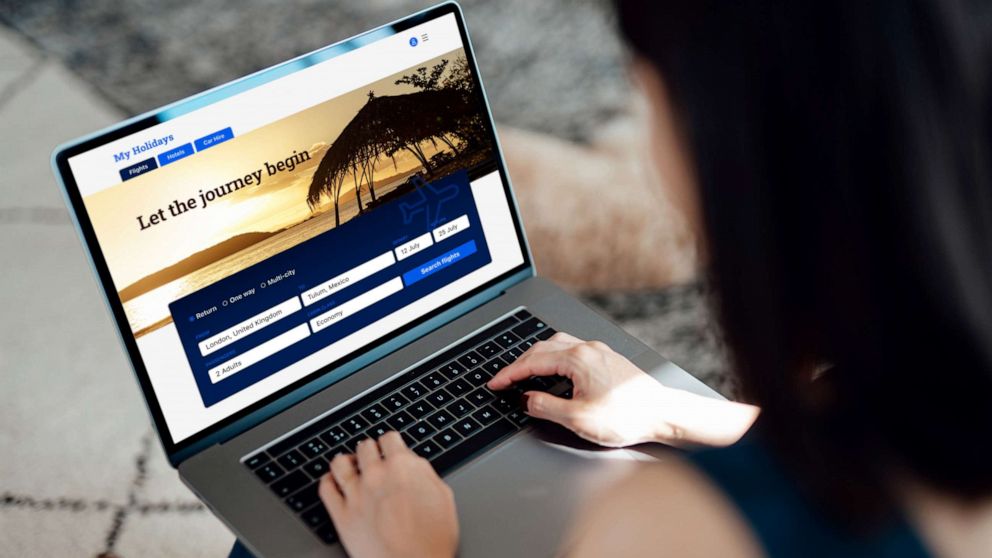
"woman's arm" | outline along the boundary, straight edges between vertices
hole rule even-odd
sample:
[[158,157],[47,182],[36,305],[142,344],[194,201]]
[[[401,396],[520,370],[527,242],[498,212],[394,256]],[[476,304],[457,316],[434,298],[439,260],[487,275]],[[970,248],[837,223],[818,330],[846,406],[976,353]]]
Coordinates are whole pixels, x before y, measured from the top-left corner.
[[532,391],[524,394],[525,408],[530,415],[558,423],[572,430],[585,439],[605,446],[620,447],[646,442],[659,442],[677,446],[696,445],[720,446],[734,443],[749,429],[759,413],[759,408],[749,405],[704,397],[664,386],[603,343],[597,341],[585,342],[567,334],[558,333],[547,341],[537,343],[516,361],[498,373],[487,385],[494,390],[506,389],[516,382],[535,376],[561,375],[570,379],[574,385],[572,399],[564,399],[542,392]]

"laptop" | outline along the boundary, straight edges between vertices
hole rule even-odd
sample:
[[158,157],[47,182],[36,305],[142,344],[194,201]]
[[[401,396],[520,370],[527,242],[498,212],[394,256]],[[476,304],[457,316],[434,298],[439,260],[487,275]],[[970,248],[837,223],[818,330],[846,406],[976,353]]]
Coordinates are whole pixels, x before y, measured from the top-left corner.
[[[358,440],[394,429],[450,483],[456,496],[461,522],[461,553],[466,556],[545,555],[554,553],[579,502],[627,470],[637,452],[594,448],[554,425],[538,424],[522,413],[514,392],[489,392],[485,381],[532,345],[559,330],[603,341],[666,384],[717,398],[706,386],[550,282],[537,277],[460,7],[450,1],[58,147],[52,162],[166,454],[184,483],[258,556],[331,556],[345,553],[315,487],[333,454],[353,451]],[[562,378],[529,379],[527,387],[569,397],[571,385]]]

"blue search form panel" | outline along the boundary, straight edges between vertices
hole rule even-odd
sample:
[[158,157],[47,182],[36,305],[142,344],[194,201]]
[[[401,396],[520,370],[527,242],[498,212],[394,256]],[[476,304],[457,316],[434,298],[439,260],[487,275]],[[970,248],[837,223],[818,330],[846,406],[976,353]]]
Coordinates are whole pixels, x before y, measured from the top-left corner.
[[[354,335],[492,262],[492,258],[466,171],[462,170],[430,183],[422,184],[401,195],[368,211],[361,217],[347,221],[170,303],[169,310],[205,408],[215,404],[314,354],[334,346],[349,347]],[[437,228],[447,226],[453,230],[440,242],[433,241]],[[396,255],[404,249],[403,260]]]

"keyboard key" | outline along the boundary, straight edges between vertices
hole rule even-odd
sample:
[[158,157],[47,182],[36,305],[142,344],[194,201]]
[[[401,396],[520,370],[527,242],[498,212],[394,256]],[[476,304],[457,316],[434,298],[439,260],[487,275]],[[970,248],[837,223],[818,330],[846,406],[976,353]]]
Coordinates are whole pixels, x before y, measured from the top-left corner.
[[483,362],[483,358],[473,351],[469,351],[468,353],[457,359],[459,363],[467,369],[473,368],[479,365]]
[[304,455],[310,458],[318,456],[328,449],[326,445],[318,438],[314,438],[298,448]]
[[318,486],[318,482],[313,482],[285,500],[291,509],[298,513],[306,509],[319,501]]
[[419,455],[429,460],[441,453],[441,449],[437,444],[432,441],[428,440],[414,448],[413,451]]
[[428,389],[433,390],[438,388],[447,383],[448,379],[443,375],[439,372],[435,372],[428,375],[422,380],[423,383]]
[[305,523],[311,527],[317,527],[330,522],[330,518],[323,503],[319,502],[304,512],[301,516]]
[[501,419],[484,428],[471,437],[463,441],[442,455],[431,461],[436,471],[442,475],[461,463],[466,459],[494,443],[514,433],[518,430],[513,424],[505,420]]
[[490,391],[484,387],[480,387],[466,397],[467,399],[477,406],[481,406],[495,399],[495,395]]
[[301,453],[296,450],[291,450],[284,455],[278,458],[277,461],[281,466],[287,470],[295,469],[305,463],[305,459]]
[[521,337],[510,331],[503,333],[496,337],[495,341],[501,345],[505,348],[511,347],[520,341],[521,341]]
[[355,416],[350,418],[342,423],[341,426],[348,434],[353,435],[363,430],[369,426],[369,423],[359,417]]
[[347,449],[349,453],[355,453],[358,443],[363,440],[369,438],[364,432],[346,441],[343,447]]
[[311,479],[301,470],[296,470],[271,485],[272,490],[280,497],[283,498],[288,496],[311,482]]
[[329,462],[321,456],[307,463],[303,468],[310,476],[316,479],[328,472],[329,468]]
[[319,527],[315,532],[319,539],[326,544],[330,545],[338,541],[338,537],[335,529],[330,522]]
[[387,420],[389,427],[398,431],[401,431],[415,422],[415,420],[412,415],[404,411],[401,411]]
[[492,376],[485,371],[481,368],[478,368],[470,372],[469,372],[465,379],[474,386],[479,386],[487,382]]
[[525,351],[530,348],[539,341],[535,336],[531,338],[526,340],[521,343],[517,346]]
[[450,404],[446,409],[451,414],[456,417],[461,417],[473,411],[475,408],[471,403],[463,399],[460,399]]
[[427,396],[426,400],[436,407],[440,408],[450,402],[453,398],[448,392],[440,388],[438,391],[432,393]]
[[501,413],[506,413],[518,408],[518,404],[514,404],[510,397],[504,394],[506,392],[499,392],[494,400],[492,404],[497,411]]
[[444,448],[448,448],[458,443],[462,438],[459,434],[455,433],[453,429],[448,428],[431,439]]
[[418,382],[415,382],[405,387],[402,391],[410,401],[415,400],[419,398],[428,392],[428,391],[423,385]]
[[519,426],[522,426],[531,421],[531,417],[525,413],[521,410],[517,409],[510,412],[506,416],[510,421]]
[[420,441],[437,431],[432,425],[426,422],[421,422],[416,424],[408,430],[406,432],[417,441]]
[[540,378],[536,377],[531,377],[516,383],[514,387],[518,389],[522,392],[533,391],[547,391],[547,388]]
[[512,332],[520,338],[525,339],[533,335],[540,330],[545,328],[546,324],[542,321],[536,318],[532,318],[512,328]]
[[501,370],[506,367],[507,364],[501,359],[497,357],[487,362],[483,365],[483,369],[492,375],[494,375]]
[[535,337],[540,340],[546,340],[553,336],[558,331],[553,328],[548,327],[543,330],[537,333]]
[[459,379],[452,382],[446,386],[446,390],[448,391],[456,397],[459,397],[470,391],[474,387],[464,379]]
[[386,399],[382,404],[386,407],[385,408],[391,412],[395,412],[401,409],[409,403],[408,399],[402,395],[396,394]]
[[340,444],[348,439],[349,435],[342,427],[335,426],[320,436],[327,444],[332,446]]
[[384,423],[379,423],[369,428],[366,432],[367,436],[372,438],[377,439],[384,435],[388,432],[392,430],[389,426]]
[[499,413],[491,406],[488,405],[474,412],[471,417],[483,425],[487,425],[499,418]]
[[522,356],[525,351],[526,350],[519,347],[513,347],[502,354],[501,358],[508,363],[512,363],[521,356]]
[[502,352],[503,348],[492,341],[485,343],[476,348],[476,352],[486,359],[491,358]]
[[478,422],[466,416],[458,421],[455,426],[455,430],[464,437],[469,437],[479,430],[481,427]]
[[467,368],[456,362],[453,362],[441,367],[439,371],[444,375],[450,380],[452,380],[464,374],[467,370]]
[[436,409],[433,406],[425,400],[424,401],[416,402],[411,405],[407,410],[411,414],[416,418],[419,419],[423,417]]
[[525,309],[523,309],[515,313],[513,317],[520,321],[528,320],[527,319],[532,317],[531,313]]
[[253,469],[259,467],[270,460],[264,451],[255,454],[245,460],[244,463],[248,468]]
[[256,475],[264,482],[268,483],[272,482],[281,477],[285,474],[285,470],[277,464],[273,462],[269,462],[255,470]]
[[322,458],[327,460],[329,462],[335,458],[339,454],[346,454],[350,453],[348,449],[345,444],[348,442],[344,442],[346,443],[336,447],[335,447],[325,454]]
[[428,422],[438,429],[442,429],[450,424],[454,419],[450,414],[442,410],[430,416],[427,420]]
[[384,420],[388,413],[381,405],[375,404],[361,412],[362,417],[370,423],[375,423]]

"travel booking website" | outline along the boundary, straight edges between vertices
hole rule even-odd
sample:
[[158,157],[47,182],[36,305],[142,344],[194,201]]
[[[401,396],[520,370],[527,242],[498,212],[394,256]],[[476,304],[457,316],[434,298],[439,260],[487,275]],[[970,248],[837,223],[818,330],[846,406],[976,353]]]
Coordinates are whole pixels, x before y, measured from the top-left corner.
[[408,323],[520,265],[524,258],[500,175],[486,113],[453,16],[444,16],[208,105],[69,159],[87,212],[173,441],[179,442],[271,394],[384,337]]

